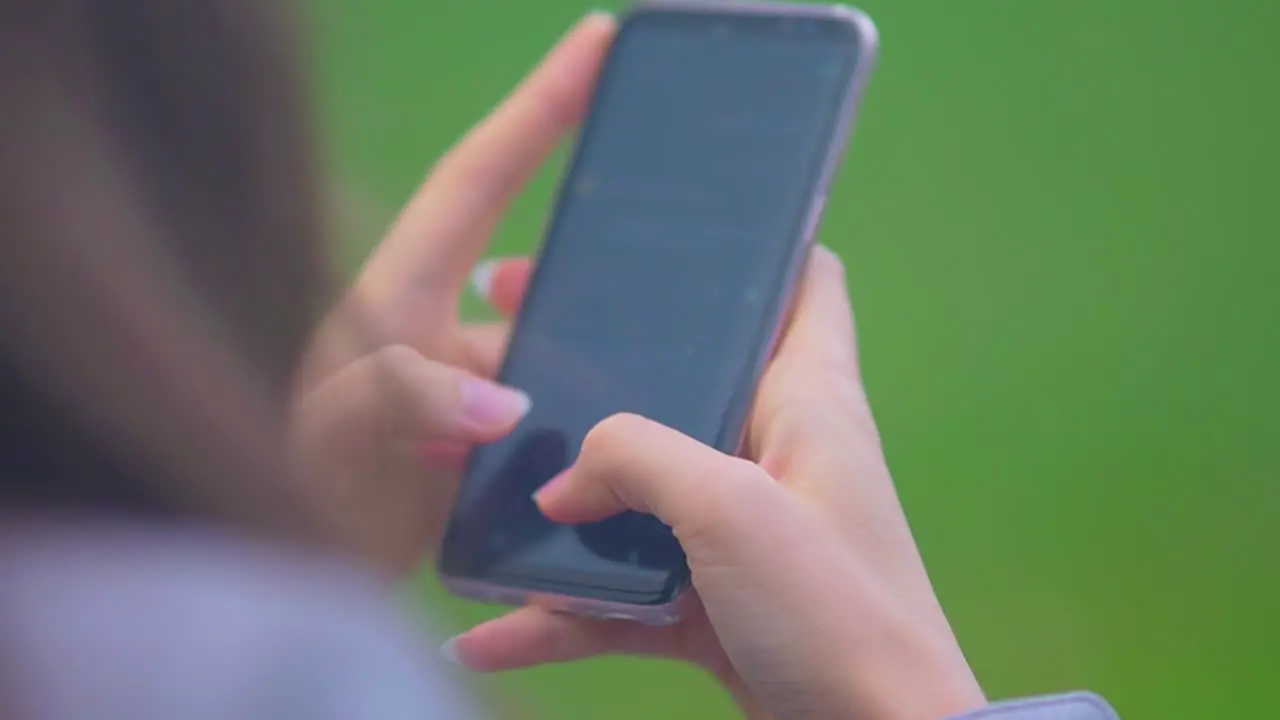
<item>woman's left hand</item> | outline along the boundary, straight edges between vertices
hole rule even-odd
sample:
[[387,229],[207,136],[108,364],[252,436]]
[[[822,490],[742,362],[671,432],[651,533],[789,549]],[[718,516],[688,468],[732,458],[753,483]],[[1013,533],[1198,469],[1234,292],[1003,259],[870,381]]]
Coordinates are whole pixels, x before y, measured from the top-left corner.
[[[293,435],[296,449],[319,486],[314,494],[321,509],[346,530],[358,552],[399,575],[413,571],[437,541],[456,492],[461,463],[470,445],[495,439],[509,431],[523,412],[517,395],[479,390],[489,401],[483,422],[466,416],[469,397],[497,372],[508,334],[507,323],[466,324],[459,317],[460,297],[505,209],[584,114],[600,66],[614,34],[614,22],[609,15],[594,14],[579,23],[500,107],[441,159],[367,263],[348,297],[326,322],[301,375]],[[490,263],[480,270],[491,304],[508,316],[516,310],[528,279],[531,263],[525,258]]]

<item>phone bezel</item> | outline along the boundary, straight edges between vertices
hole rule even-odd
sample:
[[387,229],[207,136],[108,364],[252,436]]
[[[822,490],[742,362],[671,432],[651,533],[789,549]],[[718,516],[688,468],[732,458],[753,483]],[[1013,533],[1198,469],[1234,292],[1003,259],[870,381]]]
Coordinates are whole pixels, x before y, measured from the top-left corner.
[[[757,381],[773,354],[791,313],[791,306],[803,268],[821,221],[829,188],[846,150],[868,81],[878,56],[878,33],[874,24],[864,12],[845,5],[796,4],[773,2],[743,2],[739,0],[648,0],[635,4],[620,16],[620,29],[635,16],[651,12],[676,12],[694,14],[739,16],[748,15],[803,20],[837,21],[851,26],[858,39],[859,51],[846,94],[836,120],[803,229],[787,262],[782,291],[786,305],[766,345],[752,370]],[[561,592],[546,592],[469,577],[448,575],[442,564],[439,568],[442,585],[455,595],[485,602],[512,605],[535,605],[554,611],[606,619],[630,620],[652,625],[670,625],[682,618],[684,606],[690,601],[690,584],[686,578],[665,597],[652,604],[619,602]],[[567,172],[557,188],[557,199],[563,195]],[[573,149],[575,156],[581,139],[580,135]]]

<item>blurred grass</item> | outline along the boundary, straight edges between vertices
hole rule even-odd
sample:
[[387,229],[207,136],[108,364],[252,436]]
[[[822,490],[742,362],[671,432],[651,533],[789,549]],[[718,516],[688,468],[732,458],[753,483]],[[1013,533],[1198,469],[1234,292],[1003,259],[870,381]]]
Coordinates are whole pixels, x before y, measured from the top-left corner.
[[[1280,9],[1275,0],[1014,2],[1010,0],[868,0],[864,5],[881,27],[885,47],[848,164],[832,197],[822,239],[848,260],[868,383],[900,490],[943,602],[980,677],[993,697],[1088,687],[1108,695],[1127,718],[1280,717],[1274,679],[1280,672],[1280,420],[1280,211],[1275,200],[1280,188],[1280,51],[1274,40]],[[368,200],[375,228],[410,194],[432,161],[505,93],[588,5],[577,0],[497,1],[322,0],[315,6],[320,97],[332,154],[345,180]],[[639,660],[606,660],[477,682],[555,718],[731,717],[731,708],[710,683],[688,669]],[[526,252],[538,242],[559,163],[553,163],[514,208],[494,244],[497,252]],[[446,599],[426,580],[426,602],[453,627],[494,611]],[[377,237],[370,232],[347,256],[354,263]]]

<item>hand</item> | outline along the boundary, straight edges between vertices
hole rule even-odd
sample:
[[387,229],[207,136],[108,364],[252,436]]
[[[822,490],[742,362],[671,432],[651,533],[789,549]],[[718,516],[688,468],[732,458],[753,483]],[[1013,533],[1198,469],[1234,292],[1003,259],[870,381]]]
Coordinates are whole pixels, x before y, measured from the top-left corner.
[[[411,573],[438,539],[456,491],[460,465],[471,445],[496,439],[510,430],[527,408],[527,397],[485,381],[495,375],[508,335],[507,324],[462,324],[457,309],[468,278],[506,207],[583,114],[615,27],[608,15],[593,15],[579,24],[501,106],[440,161],[365,266],[349,296],[326,322],[300,376],[293,435],[295,451],[314,481],[317,509],[344,531],[356,551],[397,574]],[[501,310],[513,312],[528,280],[529,261],[512,259],[497,266],[492,295]]]
[[673,528],[688,556],[700,606],[675,627],[651,628],[625,622],[599,622],[528,607],[472,629],[449,643],[449,651],[460,663],[479,671],[493,671],[617,652],[676,657],[701,665],[721,679],[751,715],[781,718],[943,718],[986,703],[935,597],[895,493],[859,376],[852,324],[840,262],[820,247],[810,261],[793,322],[761,385],[747,443],[751,461],[720,454],[672,430],[633,415],[608,418],[589,434],[576,465],[538,492],[537,501],[548,518],[567,523],[593,521],[630,509],[654,514]]

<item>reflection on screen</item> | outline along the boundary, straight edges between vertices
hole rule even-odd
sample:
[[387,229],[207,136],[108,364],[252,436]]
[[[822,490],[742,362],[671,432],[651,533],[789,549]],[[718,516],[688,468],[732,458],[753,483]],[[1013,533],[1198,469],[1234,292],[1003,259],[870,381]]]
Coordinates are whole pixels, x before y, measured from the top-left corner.
[[751,377],[753,364],[777,319],[784,267],[802,230],[857,50],[847,38],[795,38],[750,28],[712,35],[704,24],[641,19],[621,33],[564,189],[534,289],[526,301],[502,380],[531,394],[532,412],[511,437],[476,452],[455,520],[456,539],[475,553],[468,561],[478,573],[514,577],[536,575],[584,585],[618,575],[619,563],[642,593],[684,561],[668,530],[651,518],[632,515],[581,528],[556,527],[541,517],[528,496],[575,459],[585,434],[604,417],[623,411],[641,414],[710,444],[725,447],[726,414]]

